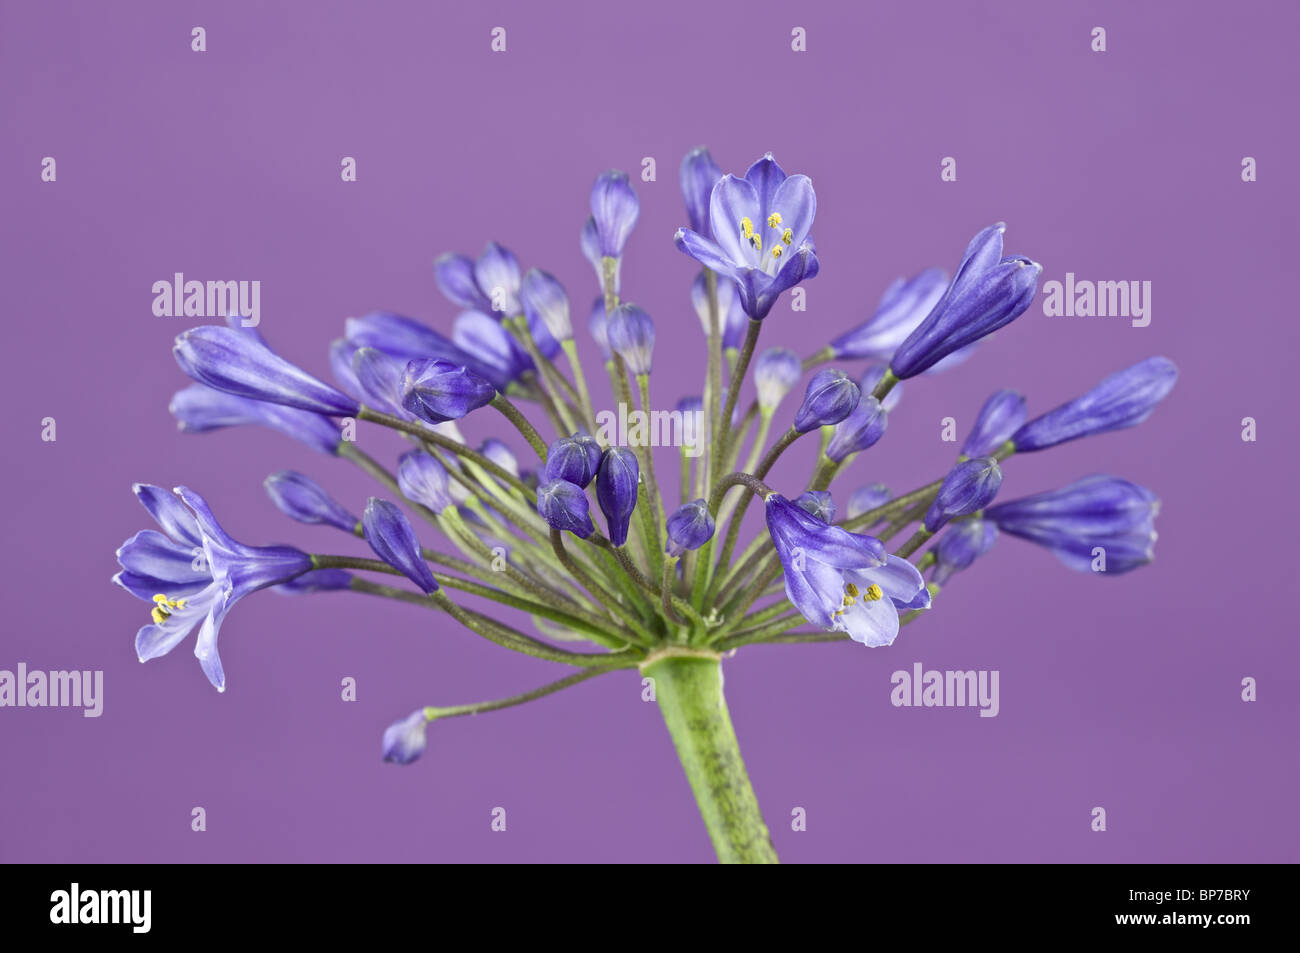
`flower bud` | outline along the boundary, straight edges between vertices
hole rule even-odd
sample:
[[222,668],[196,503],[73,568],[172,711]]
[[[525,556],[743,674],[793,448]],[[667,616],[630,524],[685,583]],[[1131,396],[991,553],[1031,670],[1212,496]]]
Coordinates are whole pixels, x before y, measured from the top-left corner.
[[853,412],[837,425],[826,452],[831,461],[840,462],[850,455],[870,448],[882,437],[887,427],[888,415],[879,400],[870,396],[862,396]]
[[426,731],[429,721],[425,709],[421,708],[389,726],[384,732],[382,746],[382,756],[384,761],[400,764],[408,764],[420,757],[427,745]]
[[609,538],[614,545],[621,546],[626,543],[630,521],[637,502],[639,474],[639,466],[635,453],[629,449],[620,447],[609,447],[602,455],[596,478],[596,495],[598,504],[606,520]]
[[562,480],[586,489],[594,478],[599,465],[599,450],[597,450],[596,465],[592,466],[592,460],[583,444],[572,437],[563,437],[551,444],[548,449],[543,479],[547,481]]
[[651,371],[653,350],[655,342],[655,329],[652,319],[644,310],[634,305],[623,304],[618,306],[610,316],[608,324],[608,341],[611,349],[622,357],[630,371],[636,375],[647,374]]
[[790,349],[777,347],[763,351],[754,361],[753,379],[757,394],[757,401],[761,410],[772,411],[777,407],[802,376],[802,362],[796,353]]
[[537,491],[537,508],[540,515],[552,529],[571,532],[585,540],[596,531],[590,518],[588,499],[582,488],[570,482],[559,479],[546,481],[540,484]]
[[889,488],[880,483],[874,483],[860,488],[851,494],[846,509],[847,519],[851,520],[863,514],[880,507],[892,500],[892,494]]
[[698,147],[687,153],[680,166],[679,181],[690,225],[693,230],[704,235],[711,235],[709,207],[713,187],[722,177],[722,172],[706,147]]
[[806,433],[823,426],[836,424],[845,419],[857,408],[862,393],[857,384],[840,371],[829,369],[820,371],[814,375],[807,388],[804,400],[795,416],[794,429],[801,433]]
[[302,523],[331,525],[350,533],[354,531],[358,520],[314,481],[302,474],[294,471],[283,471],[271,475],[265,480],[264,485],[274,504],[287,516]]
[[936,566],[931,581],[936,585],[944,585],[954,572],[967,569],[975,560],[989,551],[995,543],[998,533],[997,527],[991,520],[976,518],[956,523],[941,536],[935,546]]
[[933,307],[942,298],[947,287],[947,274],[941,269],[930,267],[909,279],[898,278],[887,288],[874,314],[868,321],[833,340],[831,345],[836,359],[868,358],[888,361],[903,342],[929,314]]
[[459,366],[436,360],[412,360],[406,367],[401,385],[403,397],[402,404],[405,409],[426,422],[436,424],[463,417],[468,413],[491,402],[496,397],[496,390],[488,381]]
[[792,502],[822,522],[829,524],[833,522],[836,510],[829,491],[806,491]]
[[639,202],[626,173],[610,170],[598,177],[591,191],[590,204],[602,258],[621,258],[628,237],[639,217]]
[[436,591],[439,587],[422,555],[420,545],[408,520],[396,505],[388,501],[372,497],[365,508],[362,519],[364,536],[374,552],[385,562],[406,576],[427,594]]
[[704,499],[698,499],[684,504],[668,517],[666,522],[667,538],[666,551],[669,556],[679,557],[687,551],[695,550],[710,540],[714,534],[715,522]]
[[529,270],[523,277],[520,292],[521,303],[530,323],[540,322],[556,341],[570,340],[573,335],[568,298],[561,283],[549,274],[535,268]]
[[1015,391],[1003,389],[990,396],[984,405],[962,449],[962,454],[967,457],[991,456],[1002,447],[1011,436],[1026,421],[1027,409],[1024,397]]
[[397,482],[402,493],[407,499],[425,506],[437,514],[455,503],[450,487],[451,479],[444,465],[429,453],[419,449],[413,449],[400,456],[397,474]]
[[968,515],[982,509],[992,501],[1001,485],[1002,473],[996,461],[990,457],[982,457],[957,463],[945,478],[923,521],[924,528],[931,534],[935,533],[954,517]]

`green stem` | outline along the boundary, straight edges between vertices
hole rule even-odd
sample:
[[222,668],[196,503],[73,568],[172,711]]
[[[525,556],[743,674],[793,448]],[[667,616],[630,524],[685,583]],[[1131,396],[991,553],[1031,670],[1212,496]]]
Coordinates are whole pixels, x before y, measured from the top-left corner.
[[777,857],[744,764],[722,691],[720,660],[711,656],[668,655],[641,666],[642,673],[654,679],[655,696],[720,862],[726,863],[777,863]]
[[498,393],[491,401],[491,405],[506,417],[515,427],[526,440],[538,455],[544,464],[547,458],[547,446],[536,430],[518,408],[502,394]]

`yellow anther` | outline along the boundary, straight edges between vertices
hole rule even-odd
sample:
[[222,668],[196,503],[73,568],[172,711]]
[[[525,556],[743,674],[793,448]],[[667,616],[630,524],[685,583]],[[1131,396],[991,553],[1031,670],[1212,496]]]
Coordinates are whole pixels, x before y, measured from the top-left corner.
[[155,605],[151,610],[151,617],[155,624],[161,624],[170,617],[172,609],[183,609],[186,603],[186,599],[172,600],[163,594],[156,594],[151,598]]
[[163,608],[156,606],[151,611],[151,616],[155,624],[162,625],[169,616],[169,614]]
[[760,254],[762,250],[762,239],[760,235],[756,234],[752,234],[750,237],[750,242]]
[[773,212],[768,216],[767,221],[768,226],[772,228],[778,227],[782,222],[782,215],[778,212]]
[[771,252],[774,259],[779,259],[782,255],[783,251],[782,247],[778,245],[779,246],[774,247]]
[[746,216],[741,219],[739,223],[743,233],[746,238],[752,238],[754,230],[752,220]]
[[782,240],[784,244],[788,245],[792,244],[793,234],[792,229],[786,228],[782,235]]
[[152,598],[152,602],[163,604],[167,604],[168,600],[167,596],[163,594],[155,594]]
[[849,582],[845,584],[845,591],[848,595],[856,598],[859,594],[859,590],[853,582]]
[[877,601],[883,599],[883,592],[879,585],[873,584],[866,589],[863,595],[867,601]]

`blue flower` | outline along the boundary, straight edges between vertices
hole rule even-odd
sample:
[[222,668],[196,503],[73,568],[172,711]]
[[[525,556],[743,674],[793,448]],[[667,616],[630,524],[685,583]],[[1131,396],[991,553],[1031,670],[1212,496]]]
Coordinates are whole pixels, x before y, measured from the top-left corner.
[[923,526],[930,533],[935,533],[953,518],[974,513],[988,505],[995,496],[1002,483],[1002,473],[996,461],[989,456],[958,462],[946,476],[924,518]]
[[[735,283],[727,279],[715,280],[715,293],[718,307],[721,344],[724,351],[739,348],[745,335],[748,320],[741,306]],[[693,281],[691,288],[691,300],[705,336],[709,336],[712,317],[706,277],[702,271]]]
[[1005,326],[1025,311],[1034,298],[1042,266],[1022,256],[1002,257],[1004,224],[998,223],[979,232],[971,241],[947,291],[925,319],[898,348],[890,362],[891,372],[900,379],[907,379],[928,369],[942,359]]
[[356,400],[317,379],[274,353],[256,336],[229,327],[205,326],[186,331],[176,338],[173,353],[181,369],[193,379],[217,390],[256,400],[260,400],[326,415],[353,416],[360,408]]
[[[496,377],[514,381],[535,369],[532,358],[505,325],[486,313],[475,311],[466,311],[457,316],[452,325],[452,338],[458,348],[469,354],[479,363],[496,369]],[[479,375],[490,381],[495,378]]]
[[987,399],[962,449],[962,455],[966,457],[990,456],[1000,449],[1017,429],[1023,424],[1027,416],[1027,405],[1023,396],[1013,390],[1005,389],[996,392]]
[[787,176],[769,153],[750,167],[743,179],[728,174],[716,183],[710,196],[710,238],[688,228],[678,229],[674,239],[677,247],[709,269],[736,282],[744,312],[754,321],[765,318],[782,292],[817,274],[819,265],[814,244],[809,234],[816,212],[816,196],[810,179],[803,175]]
[[520,290],[521,303],[530,324],[544,327],[551,336],[558,341],[570,340],[573,335],[568,298],[562,285],[551,275],[533,267],[524,275]]
[[693,149],[684,157],[679,170],[679,182],[686,209],[690,228],[699,234],[710,235],[710,201],[713,188],[722,177],[721,170],[705,146]]
[[715,528],[715,521],[708,509],[707,502],[703,499],[696,499],[681,506],[666,519],[667,542],[665,548],[666,553],[672,557],[681,557],[685,552],[698,549],[713,537]]
[[218,691],[225,691],[225,678],[217,647],[219,630],[227,613],[241,598],[257,590],[287,582],[313,569],[310,555],[286,546],[252,547],[235,541],[219,526],[202,496],[183,486],[171,493],[153,485],[137,484],[132,489],[163,531],[143,530],[125,542],[116,554],[122,570],[112,580],[141,600],[153,603],[152,623],[139,629],[134,645],[141,662],[168,654],[198,625],[195,654],[205,675]]
[[430,720],[425,708],[421,708],[413,712],[408,716],[395,722],[384,731],[382,742],[382,757],[385,762],[408,764],[419,758],[426,748],[427,744],[426,730]]
[[836,508],[829,491],[806,491],[794,500],[794,503],[808,513],[824,523],[830,524],[834,519]]
[[434,360],[413,360],[406,366],[401,386],[403,408],[428,423],[436,424],[464,417],[468,413],[490,403],[496,396],[496,390],[490,383],[462,367],[453,366],[446,362]]
[[871,318],[859,326],[839,336],[831,342],[834,359],[848,359],[867,358],[888,361],[903,342],[924,320],[942,297],[947,287],[947,275],[941,268],[929,268],[908,279],[898,278],[887,288]]
[[604,296],[596,297],[590,312],[588,324],[590,333],[604,361],[608,362],[612,360],[612,352],[608,339],[608,315],[605,305]]
[[254,424],[275,429],[323,453],[337,454],[341,439],[339,427],[328,418],[319,414],[227,393],[196,383],[176,392],[169,405],[169,411],[176,417],[180,431],[200,433],[227,427]]
[[863,514],[880,507],[892,499],[892,491],[882,483],[876,483],[861,487],[851,494],[846,509],[846,517],[851,520]]
[[358,394],[365,403],[377,410],[408,420],[415,420],[416,416],[403,406],[403,378],[407,363],[374,348],[363,347],[355,349],[352,359],[352,371]]
[[631,517],[635,509],[638,494],[639,466],[635,453],[630,449],[619,447],[609,447],[602,455],[596,478],[596,495],[598,504],[606,519],[609,538],[614,545],[621,546],[626,543]]
[[446,298],[463,308],[508,317],[521,313],[519,298],[521,271],[518,261],[512,252],[495,242],[489,241],[476,263],[464,255],[450,253],[440,256],[434,263],[435,282]]
[[548,449],[544,473],[544,480],[563,480],[586,488],[595,477],[600,464],[601,456],[599,446],[595,445],[594,457],[589,452],[589,447],[582,441],[575,437],[563,437],[551,444]]
[[[361,318],[350,318],[345,323],[345,338],[354,348],[373,347],[404,363],[416,359],[437,359],[465,367],[489,380],[500,390],[505,391],[518,369],[490,361],[482,361],[439,333],[412,319],[386,312],[373,312]],[[343,348],[338,355],[331,353],[331,362],[342,385],[351,391],[348,381],[350,376],[352,353]],[[340,373],[345,361],[347,370]]]
[[600,175],[593,185],[590,197],[590,207],[602,258],[620,259],[629,236],[639,217],[639,202],[626,173],[612,170]]
[[655,342],[655,329],[652,319],[644,310],[634,305],[623,304],[615,308],[608,321],[608,341],[611,349],[622,357],[630,371],[636,375],[647,374],[651,371],[653,351]]
[[588,499],[582,488],[565,480],[550,480],[540,484],[537,491],[537,508],[540,515],[552,529],[571,532],[585,540],[596,531],[590,517]]
[[439,586],[423,557],[420,545],[414,531],[406,517],[396,505],[388,501],[371,497],[363,511],[362,522],[365,539],[379,558],[403,574],[427,594],[437,591]]
[[358,520],[312,479],[295,471],[282,471],[266,477],[264,485],[272,501],[284,514],[297,521],[309,524],[323,524],[330,525],[350,533],[354,531]]
[[772,411],[777,407],[802,376],[802,362],[796,353],[790,349],[777,347],[765,350],[755,359],[752,374],[757,396],[758,405],[761,410]]
[[1086,394],[1041,416],[1019,428],[1011,438],[1017,451],[1041,450],[1070,440],[1134,426],[1143,422],[1173,387],[1178,373],[1176,366],[1165,357],[1151,357],[1131,367],[1108,376]]
[[1112,476],[1095,475],[1083,478],[1065,487],[990,507],[984,514],[1001,530],[1047,547],[1070,568],[1086,572],[1095,568],[1110,574],[1125,573],[1154,559],[1154,544],[1157,538],[1154,523],[1160,504],[1154,493],[1139,485]]
[[907,560],[888,555],[879,540],[825,524],[775,492],[766,499],[767,526],[784,571],[786,595],[807,621],[823,629],[840,631],[869,646],[889,645],[894,641],[899,629],[899,609],[917,609],[929,607],[929,593],[920,574]]
[[858,407],[861,395],[858,385],[841,371],[828,369],[817,372],[810,381],[803,401],[796,414],[793,426],[800,433],[806,433],[823,426],[835,425],[847,417]]
[[936,563],[931,582],[936,586],[943,586],[955,572],[967,569],[978,558],[992,549],[998,535],[998,528],[991,520],[975,518],[954,524],[942,535],[934,548]]
[[851,454],[868,449],[880,440],[887,427],[888,415],[880,401],[864,393],[853,412],[837,425],[826,451],[828,458],[836,462],[842,461]]
[[407,499],[427,507],[436,514],[454,504],[450,486],[450,476],[442,463],[430,454],[420,449],[412,449],[399,457],[397,480],[400,491]]

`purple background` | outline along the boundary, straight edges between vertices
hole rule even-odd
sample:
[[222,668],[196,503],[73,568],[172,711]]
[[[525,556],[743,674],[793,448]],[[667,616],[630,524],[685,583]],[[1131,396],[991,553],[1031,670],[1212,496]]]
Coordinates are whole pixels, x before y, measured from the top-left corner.
[[[857,461],[840,491],[880,478],[901,492],[942,472],[955,450],[937,438],[944,415],[965,427],[991,389],[1016,387],[1040,413],[1140,357],[1163,352],[1182,367],[1180,384],[1146,426],[1008,462],[1003,499],[1106,470],[1157,488],[1164,502],[1156,564],[1118,579],[1069,573],[1047,553],[1009,537],[887,650],[848,645],[751,648],[725,664],[731,712],[778,850],[787,861],[1296,861],[1299,652],[1282,596],[1293,590],[1296,326],[1290,292],[1297,253],[1293,42],[1300,20],[1294,4],[1150,5],[733,3],[663,2],[650,5],[418,4],[6,4],[0,14],[4,291],[5,611],[0,667],[104,669],[106,711],[0,709],[2,859],[20,861],[707,861],[713,855],[655,706],[641,702],[634,673],[615,674],[522,709],[435,724],[425,757],[404,770],[378,760],[382,728],[418,705],[479,700],[528,689],[562,670],[499,650],[423,610],[345,594],[296,599],[263,593],[239,605],[222,630],[228,692],[211,690],[186,644],[143,667],[131,647],[147,608],[110,584],[115,546],[149,521],[128,490],[134,480],[198,488],[237,538],[362,553],[358,542],[280,518],[259,484],[273,470],[304,469],[358,510],[372,486],[350,467],[264,430],[179,435],[165,406],[185,380],[168,354],[172,337],[194,321],[151,315],[151,283],[172,277],[262,280],[262,332],[285,355],[326,376],[326,347],[347,316],[386,307],[447,327],[455,312],[432,284],[432,257],[497,239],[567,282],[582,318],[595,286],[576,239],[593,175],[657,158],[658,182],[637,184],[643,212],[626,257],[624,291],[657,317],[660,345],[653,389],[665,405],[697,389],[705,355],[685,291],[694,268],[669,241],[683,220],[675,169],[686,149],[707,142],[725,169],[738,172],[765,150],[816,181],[822,275],[809,285],[806,315],[778,304],[761,339],[807,353],[867,315],[891,278],[936,263],[951,271],[971,233],[992,220],[1008,221],[1008,249],[1044,262],[1045,278],[1152,280],[1153,322],[1043,317],[1040,303],[955,372],[910,384],[885,442]],[[913,664],[1001,671],[1001,714],[890,707],[890,673]],[[774,482],[795,490],[810,460],[795,447]],[[400,442],[363,428],[361,445],[389,458]],[[484,413],[464,427],[476,439],[504,426]],[[508,27],[508,53],[488,52],[494,25]],[[1108,28],[1109,52],[1089,51],[1092,26]],[[939,159],[957,157],[958,182],[939,181]],[[358,158],[359,182],[339,180],[343,155]],[[207,27],[207,53],[190,52],[191,26]],[[1259,182],[1240,181],[1242,156],[1258,158]],[[1242,677],[1259,679],[1259,702],[1240,700]],[[794,25],[808,29],[808,53],[789,50]],[[359,702],[340,701],[342,677],[358,679]],[[508,832],[489,831],[494,806],[508,808]],[[38,180],[45,155],[58,159],[57,183]],[[1258,443],[1239,439],[1245,415],[1259,420]],[[192,806],[207,808],[208,831],[190,831]],[[1091,808],[1107,808],[1108,831],[1090,831]],[[57,443],[39,440],[44,416],[57,418]],[[808,810],[808,831],[790,831],[792,807]],[[661,482],[675,486],[673,457],[662,454]]]

